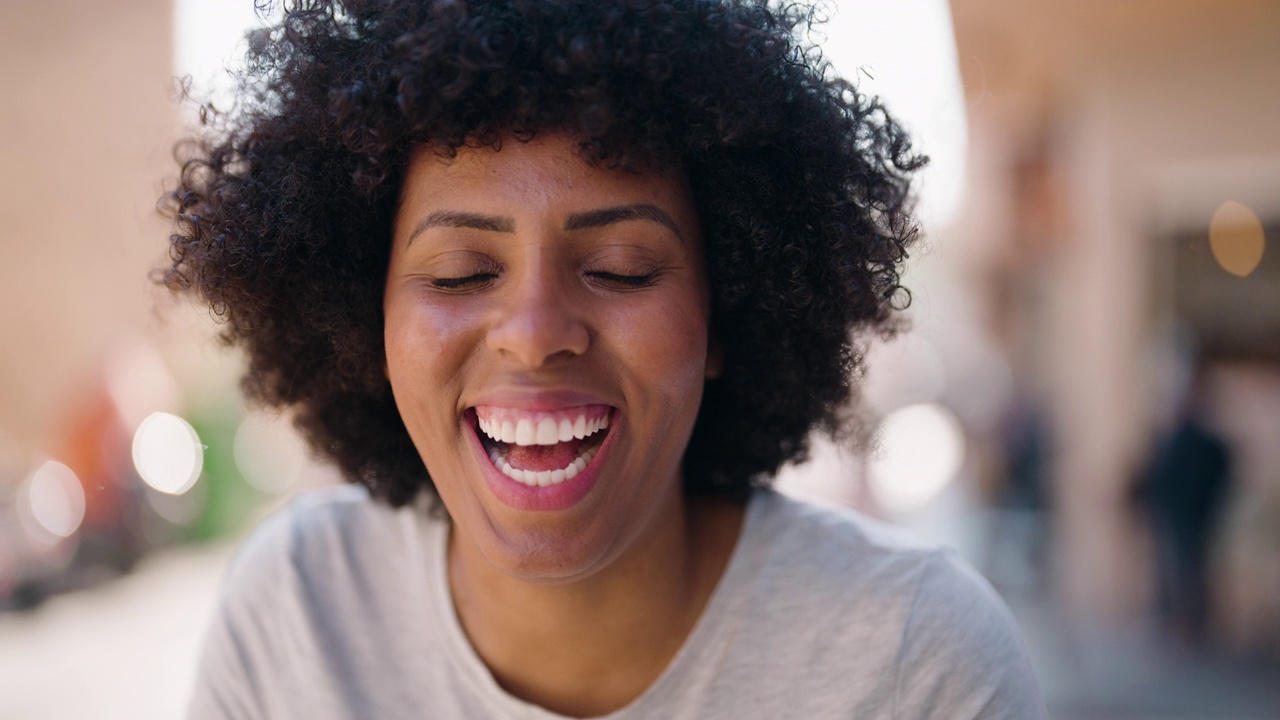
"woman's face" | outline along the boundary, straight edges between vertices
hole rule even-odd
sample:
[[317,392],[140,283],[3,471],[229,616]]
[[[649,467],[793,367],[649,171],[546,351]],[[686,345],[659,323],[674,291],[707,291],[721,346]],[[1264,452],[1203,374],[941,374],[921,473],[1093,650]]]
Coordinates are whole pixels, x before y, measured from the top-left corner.
[[704,382],[717,363],[708,353],[709,300],[698,219],[685,178],[679,171],[636,173],[598,168],[583,161],[570,137],[552,135],[524,143],[508,139],[501,148],[463,148],[451,161],[423,151],[409,164],[396,221],[384,299],[387,369],[397,406],[460,535],[492,565],[509,576],[542,581],[567,581],[594,574],[682,517],[680,465],[698,410]]

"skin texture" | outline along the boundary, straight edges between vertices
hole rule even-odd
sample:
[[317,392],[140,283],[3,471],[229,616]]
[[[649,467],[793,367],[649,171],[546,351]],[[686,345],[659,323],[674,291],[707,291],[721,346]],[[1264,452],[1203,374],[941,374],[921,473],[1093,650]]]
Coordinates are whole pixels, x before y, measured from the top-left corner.
[[[681,463],[697,416],[704,383],[721,365],[709,332],[709,294],[698,219],[685,178],[677,170],[632,173],[585,163],[574,139],[553,133],[526,143],[508,139],[500,148],[466,147],[450,160],[422,151],[410,163],[396,219],[384,298],[387,370],[397,406],[451,516],[450,580],[460,618],[479,654],[509,691],[568,714],[596,714],[623,706],[654,680],[687,636],[728,559],[741,521],[742,507],[724,500],[690,500],[682,490]],[[475,440],[470,410],[479,404],[548,409],[594,403],[614,407],[608,444],[597,455],[598,477],[586,494],[566,509],[546,510],[513,506],[495,491],[491,463]],[[565,229],[576,215],[625,206],[655,207],[672,222],[627,218],[581,229]],[[598,678],[584,693],[582,677]],[[437,222],[466,214],[472,220]]]

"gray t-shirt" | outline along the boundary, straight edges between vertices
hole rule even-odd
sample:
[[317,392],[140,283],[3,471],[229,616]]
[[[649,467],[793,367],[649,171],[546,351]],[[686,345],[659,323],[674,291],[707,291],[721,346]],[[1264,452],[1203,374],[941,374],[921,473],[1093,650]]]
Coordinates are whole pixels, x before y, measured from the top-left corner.
[[[817,507],[763,489],[753,494],[734,553],[700,620],[664,673],[637,700],[607,717],[614,719],[856,718],[862,720],[942,718],[1032,720],[1046,717],[1037,686],[1008,610],[985,581],[947,551],[913,547],[888,528],[848,511]],[[361,488],[345,487],[304,495],[267,521],[245,544],[233,564],[206,645],[191,706],[190,718],[280,719],[521,718],[549,720],[563,717],[513,697],[499,686],[470,645],[454,613],[446,578],[445,556],[448,521],[418,505],[395,510],[371,500]]]

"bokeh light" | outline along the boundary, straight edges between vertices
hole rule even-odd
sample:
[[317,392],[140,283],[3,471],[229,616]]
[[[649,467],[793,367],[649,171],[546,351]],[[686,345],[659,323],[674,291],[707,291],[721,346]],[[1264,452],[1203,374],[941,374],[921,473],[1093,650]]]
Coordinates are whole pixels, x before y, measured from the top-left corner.
[[1219,206],[1212,216],[1209,232],[1211,250],[1216,261],[1227,272],[1240,277],[1247,277],[1259,266],[1265,250],[1265,236],[1263,226],[1257,215],[1248,207],[1236,201],[1226,201]]
[[64,464],[51,460],[44,463],[30,476],[25,480],[20,490],[20,506],[23,524],[30,535],[47,541],[70,537],[78,530],[84,518],[86,505],[85,495],[80,480],[72,470]]
[[868,377],[863,389],[863,397],[875,409],[883,411],[912,404],[934,402],[943,394],[947,385],[946,367],[935,343],[921,332],[911,332],[900,335],[892,341],[873,345],[867,356]]
[[263,492],[274,494],[285,492],[292,486],[300,475],[306,461],[307,451],[300,438],[284,417],[261,414],[254,414],[245,418],[237,429],[233,444],[234,459],[237,467],[246,481],[252,486]]
[[959,423],[951,412],[937,404],[918,404],[896,410],[884,419],[878,430],[879,444],[868,469],[869,486],[877,502],[890,514],[901,514],[920,508],[938,495],[955,478],[963,459],[964,435]]
[[184,419],[168,413],[157,412],[148,416],[138,427],[133,437],[132,456],[137,471],[146,484],[158,491],[171,494],[181,494],[190,489],[198,479],[203,468],[203,447],[194,428]]

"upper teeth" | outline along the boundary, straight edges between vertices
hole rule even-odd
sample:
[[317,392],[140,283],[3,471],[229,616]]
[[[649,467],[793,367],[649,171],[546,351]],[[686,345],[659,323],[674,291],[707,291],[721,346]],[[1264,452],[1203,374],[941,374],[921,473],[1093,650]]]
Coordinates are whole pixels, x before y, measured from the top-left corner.
[[579,414],[575,420],[561,419],[558,423],[554,418],[546,417],[542,418],[535,423],[532,419],[524,418],[514,422],[510,420],[498,421],[489,421],[483,418],[478,418],[478,426],[484,434],[495,441],[521,446],[538,445],[550,445],[575,439],[582,439],[608,427],[608,415],[588,420],[585,414]]

